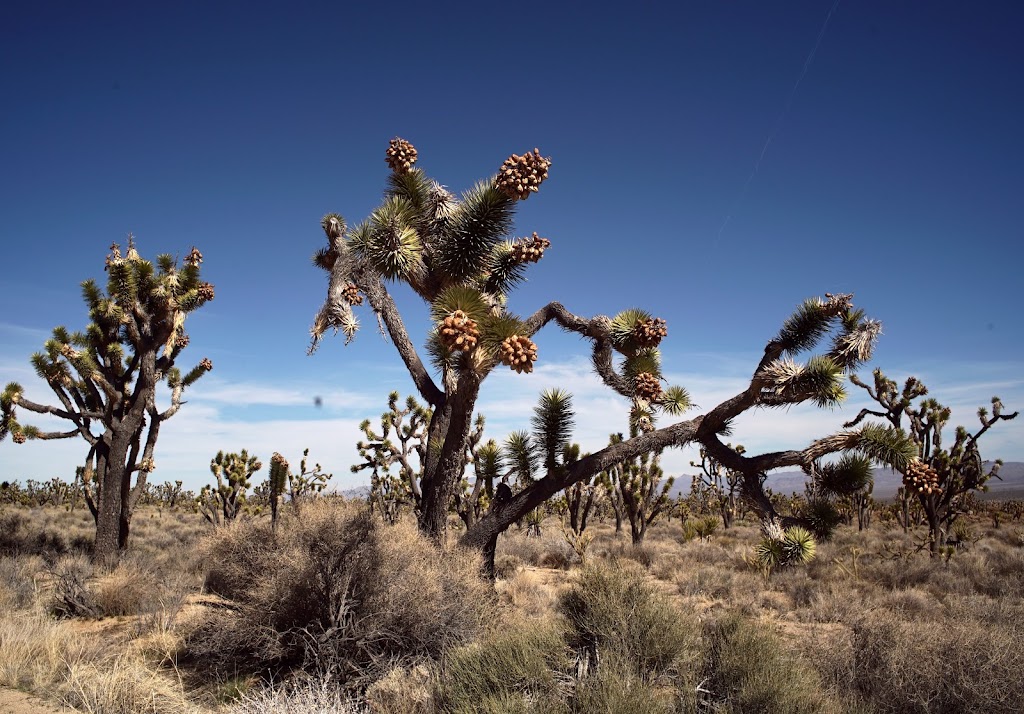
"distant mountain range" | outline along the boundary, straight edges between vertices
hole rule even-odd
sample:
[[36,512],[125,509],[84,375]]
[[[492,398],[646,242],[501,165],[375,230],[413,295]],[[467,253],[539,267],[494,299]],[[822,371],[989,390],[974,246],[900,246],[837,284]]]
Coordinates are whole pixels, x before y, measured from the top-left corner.
[[[1005,462],[999,472],[999,479],[992,478],[988,483],[989,491],[977,495],[983,500],[1004,500],[1024,498],[1024,462]],[[785,471],[769,474],[765,484],[777,493],[803,492],[807,477],[802,471]],[[873,493],[875,499],[891,499],[895,497],[897,490],[902,483],[902,475],[888,468],[873,470],[875,483]],[[688,490],[689,484],[683,485],[683,490]],[[991,465],[986,462],[986,469]]]
[[[997,500],[1024,499],[1024,462],[1005,462],[999,472],[1000,479],[992,479],[988,482],[989,492],[979,494],[980,500]],[[784,471],[770,474],[765,484],[776,493],[789,494],[794,492],[802,493],[808,477],[801,471]],[[902,475],[888,468],[873,470],[875,482],[873,497],[877,500],[893,499],[902,481]],[[671,492],[672,498],[689,491],[691,474],[685,474],[678,477]],[[342,490],[341,494],[348,499],[366,499],[370,492],[369,486],[360,486],[355,488]],[[986,469],[991,465],[986,461]]]

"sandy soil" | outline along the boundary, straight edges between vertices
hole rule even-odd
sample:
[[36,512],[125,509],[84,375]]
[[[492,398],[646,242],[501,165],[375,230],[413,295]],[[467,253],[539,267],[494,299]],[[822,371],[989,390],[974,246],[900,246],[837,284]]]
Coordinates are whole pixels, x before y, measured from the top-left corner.
[[62,711],[74,711],[69,709],[58,709],[47,702],[31,695],[15,690],[0,686],[0,714],[55,714]]

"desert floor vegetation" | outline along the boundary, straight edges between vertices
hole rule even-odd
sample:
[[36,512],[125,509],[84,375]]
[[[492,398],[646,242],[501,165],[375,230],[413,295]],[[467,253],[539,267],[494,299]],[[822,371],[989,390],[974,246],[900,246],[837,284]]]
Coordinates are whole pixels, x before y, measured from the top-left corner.
[[699,539],[676,518],[653,525],[641,546],[607,522],[595,522],[585,548],[574,547],[556,516],[548,516],[537,536],[515,527],[498,540],[495,583],[480,577],[480,556],[455,547],[440,548],[420,534],[410,517],[390,526],[360,504],[324,497],[305,503],[298,514],[286,507],[275,530],[267,517],[246,518],[215,529],[195,513],[142,508],[134,518],[129,551],[115,567],[96,564],[88,558],[91,519],[87,512],[6,507],[0,516],[0,686],[37,695],[60,709],[100,712],[1013,712],[1024,697],[1024,528],[974,518],[966,545],[941,557],[929,556],[925,533],[880,523],[863,532],[843,525],[807,565],[763,570],[753,555],[761,530],[748,520]]

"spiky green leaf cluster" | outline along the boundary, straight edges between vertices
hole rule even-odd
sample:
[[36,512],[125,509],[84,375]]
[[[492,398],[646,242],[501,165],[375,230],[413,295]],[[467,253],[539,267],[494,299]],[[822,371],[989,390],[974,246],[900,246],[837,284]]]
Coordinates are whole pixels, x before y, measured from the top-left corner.
[[520,483],[529,483],[534,480],[538,466],[538,454],[530,434],[524,431],[514,431],[507,437],[503,451],[506,470]]
[[545,470],[553,470],[559,466],[559,456],[563,454],[570,441],[574,424],[574,416],[571,394],[557,387],[543,391],[531,421],[537,446],[542,458]]
[[623,360],[621,370],[624,375],[629,381],[633,381],[640,374],[645,372],[653,375],[656,377],[661,377],[661,352],[656,348],[645,348],[637,351]]
[[794,526],[783,531],[781,538],[766,536],[755,548],[755,555],[762,567],[769,569],[789,565],[797,565],[809,563],[815,557],[817,544],[813,535],[805,529],[798,526]]
[[620,312],[611,320],[610,333],[613,345],[617,350],[627,355],[632,355],[640,349],[635,340],[635,329],[638,322],[644,322],[652,318],[652,314],[639,308],[629,308]]
[[826,304],[819,298],[812,298],[804,301],[784,323],[775,341],[785,354],[793,356],[802,351],[813,347],[829,330],[831,323],[832,316],[826,308]]
[[497,190],[492,180],[480,182],[464,194],[452,217],[447,230],[438,236],[438,248],[435,259],[435,266],[450,282],[462,282],[473,279],[487,262],[495,248],[511,230],[516,202]]
[[871,484],[873,479],[871,459],[865,455],[849,453],[844,455],[836,462],[819,465],[816,470],[818,487],[825,493],[834,496],[845,496],[861,491]]

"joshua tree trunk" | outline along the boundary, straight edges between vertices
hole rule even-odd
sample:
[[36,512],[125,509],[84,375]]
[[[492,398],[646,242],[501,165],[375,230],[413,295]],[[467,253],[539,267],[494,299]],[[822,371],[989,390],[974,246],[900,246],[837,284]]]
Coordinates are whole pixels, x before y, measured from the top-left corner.
[[[466,466],[466,449],[472,429],[474,407],[480,383],[470,375],[463,375],[455,392],[451,393],[444,401],[443,408],[435,410],[429,429],[428,453],[421,480],[422,496],[420,528],[433,538],[443,540],[446,533],[449,509],[454,497],[456,487],[461,480]],[[429,446],[433,444],[442,444],[437,458],[433,458]]]

